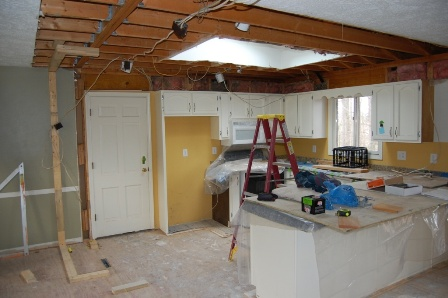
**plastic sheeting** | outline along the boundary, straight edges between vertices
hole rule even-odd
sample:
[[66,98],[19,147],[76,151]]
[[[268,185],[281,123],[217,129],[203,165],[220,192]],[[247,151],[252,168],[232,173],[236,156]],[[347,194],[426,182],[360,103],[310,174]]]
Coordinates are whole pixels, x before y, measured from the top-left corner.
[[[230,174],[237,172],[246,172],[249,158],[250,150],[233,150],[229,147],[224,149],[224,150],[212,164],[206,170],[204,181],[204,190],[206,194],[212,194],[210,195],[220,194],[226,191],[229,187]],[[263,162],[264,156],[262,150],[256,150],[254,153],[254,158],[251,169],[251,172],[256,173],[266,173],[267,166],[267,162]]]
[[[250,284],[251,279],[250,260],[250,218],[252,214],[308,233],[312,233],[316,249],[315,253],[317,261],[321,297],[358,297],[370,294],[386,286],[424,270],[431,266],[434,258],[441,256],[447,252],[447,227],[448,205],[444,205],[413,214],[382,222],[375,226],[344,233],[339,232],[319,224],[272,209],[268,207],[246,201],[241,207],[231,224],[239,226],[237,237],[238,250],[236,254],[239,279],[241,284]],[[425,230],[425,224],[430,230]]]

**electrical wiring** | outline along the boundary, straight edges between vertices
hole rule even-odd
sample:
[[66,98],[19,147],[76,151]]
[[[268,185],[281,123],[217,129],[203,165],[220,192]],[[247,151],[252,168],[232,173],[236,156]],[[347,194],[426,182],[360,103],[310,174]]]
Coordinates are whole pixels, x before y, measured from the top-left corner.
[[[202,8],[181,20],[180,24],[184,24],[186,23],[195,17],[203,18],[208,12],[220,9],[220,8],[230,6],[236,3],[241,3],[245,4],[245,2],[234,0],[217,0],[208,5],[209,1],[204,1],[202,0],[201,3],[206,3]],[[78,105],[82,102],[85,96],[91,89],[95,85],[99,78],[108,67],[113,62],[120,58],[122,58],[119,56],[109,62],[99,73],[94,81],[91,85],[83,95],[73,107],[64,113],[60,120],[64,119],[67,115],[67,114],[76,109]],[[129,60],[135,60],[137,57],[146,55],[152,53],[159,44],[167,40],[174,32],[174,30],[170,30],[168,34],[163,38],[159,40],[154,44],[152,48],[140,54],[136,54],[132,56]],[[159,74],[163,76],[175,76],[179,74],[181,70],[181,67],[178,72],[178,73],[170,75],[159,72],[155,66],[154,59],[153,60],[153,64],[155,71]]]
[[77,108],[78,105],[82,102],[86,95],[96,83],[102,74],[110,65],[113,62],[120,58],[120,55],[109,62],[100,72],[97,76],[93,83],[91,85],[74,106],[64,113],[60,120],[61,121],[72,111]]
[[153,90],[153,86],[151,78],[151,76],[147,75],[143,68],[139,69],[140,68],[134,68],[143,75],[145,76],[145,77],[148,81],[148,85],[149,91]]
[[153,60],[153,66],[155,71],[159,74],[163,76],[171,77],[176,76],[179,74],[182,68],[182,67],[181,65],[177,73],[175,74],[170,74],[172,75],[162,73],[158,71],[156,67],[154,61],[154,57]]
[[189,72],[189,70],[192,68],[199,67],[201,66],[190,66],[192,67],[188,68],[186,74],[187,72],[187,76],[191,81],[196,82],[201,80],[207,75],[210,68],[210,66],[208,66],[206,71],[204,75],[200,78],[198,79],[194,79],[190,77]]
[[[237,94],[231,91],[230,91],[225,82],[224,80],[223,82],[225,88],[228,92],[247,104],[251,107],[260,109],[273,104],[279,101],[280,101],[284,100],[285,96],[284,95],[277,99],[266,104],[261,106],[257,106],[250,103],[250,101],[244,99]],[[269,97],[269,95],[267,95],[254,99],[257,100],[264,99]]]

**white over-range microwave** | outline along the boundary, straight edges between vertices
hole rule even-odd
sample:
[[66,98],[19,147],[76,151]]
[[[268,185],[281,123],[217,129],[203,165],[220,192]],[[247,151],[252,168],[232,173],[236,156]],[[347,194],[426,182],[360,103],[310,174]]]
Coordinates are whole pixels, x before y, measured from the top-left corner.
[[[222,140],[222,145],[227,146],[247,144],[252,144],[254,138],[257,121],[257,119],[251,118],[239,118],[235,119],[229,119],[229,140]],[[260,127],[257,140],[257,143],[265,143],[265,138],[263,128],[260,123]]]

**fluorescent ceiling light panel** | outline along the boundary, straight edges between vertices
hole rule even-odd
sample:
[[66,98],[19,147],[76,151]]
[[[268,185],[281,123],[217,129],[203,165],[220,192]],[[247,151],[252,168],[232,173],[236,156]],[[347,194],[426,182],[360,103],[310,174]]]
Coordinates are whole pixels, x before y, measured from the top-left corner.
[[320,54],[310,50],[304,50],[292,49],[284,46],[280,46],[269,44],[259,43],[221,38],[213,38],[170,58],[170,60],[195,61],[206,61],[222,63],[229,63],[237,65],[254,66],[268,68],[285,69],[302,65],[320,62],[341,57],[340,55],[330,54]]

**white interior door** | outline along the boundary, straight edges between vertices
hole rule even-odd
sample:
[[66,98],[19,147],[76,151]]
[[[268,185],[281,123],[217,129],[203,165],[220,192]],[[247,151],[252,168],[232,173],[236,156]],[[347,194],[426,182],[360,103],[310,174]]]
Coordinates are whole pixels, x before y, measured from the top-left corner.
[[149,100],[149,94],[145,93],[101,92],[90,92],[86,97],[86,116],[88,147],[91,217],[91,229],[93,238],[119,234],[153,228],[154,224],[152,185],[152,165],[149,138],[150,125]]

